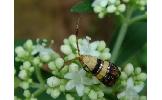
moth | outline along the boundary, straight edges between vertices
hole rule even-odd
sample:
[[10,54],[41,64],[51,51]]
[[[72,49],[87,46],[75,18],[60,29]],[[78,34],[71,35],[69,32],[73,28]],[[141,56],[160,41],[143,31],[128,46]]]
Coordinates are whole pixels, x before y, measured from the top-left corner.
[[84,70],[91,72],[97,79],[107,86],[113,86],[119,77],[121,73],[117,66],[109,61],[104,61],[95,57],[88,55],[81,55],[80,53],[78,41],[79,25],[79,20],[78,23],[76,26],[76,32],[75,30],[77,46],[78,54],[79,56],[77,58],[80,62],[81,63],[84,65]]

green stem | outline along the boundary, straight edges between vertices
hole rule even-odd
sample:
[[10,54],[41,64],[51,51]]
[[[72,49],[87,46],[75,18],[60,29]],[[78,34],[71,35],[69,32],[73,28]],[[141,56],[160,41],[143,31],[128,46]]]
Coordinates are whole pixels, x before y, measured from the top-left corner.
[[128,27],[129,25],[129,21],[131,17],[134,10],[134,9],[132,6],[127,12],[126,16],[123,21],[120,29],[119,32],[118,36],[113,49],[112,54],[112,59],[111,59],[113,63],[114,61],[114,64],[117,59],[121,45],[122,45],[124,39],[127,32]]
[[36,97],[43,93],[47,88],[48,87],[42,86],[40,88],[36,90],[33,94],[33,97]]
[[35,70],[36,76],[37,78],[40,83],[39,87],[33,94],[34,98],[35,97],[41,94],[46,90],[45,83],[41,74],[41,70],[40,67],[36,66],[35,65]]
[[41,69],[37,66],[35,66],[35,70],[37,78],[40,83],[41,84],[45,84],[45,83],[41,74]]
[[141,15],[140,15],[131,19],[129,23],[129,25],[130,25],[136,22],[147,18],[147,15],[145,14]]

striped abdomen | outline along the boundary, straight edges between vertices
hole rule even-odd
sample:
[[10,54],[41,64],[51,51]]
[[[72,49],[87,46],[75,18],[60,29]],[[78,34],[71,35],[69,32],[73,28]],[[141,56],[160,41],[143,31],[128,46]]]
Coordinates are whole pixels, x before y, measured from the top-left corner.
[[119,77],[120,76],[120,72],[117,66],[110,62],[104,61],[91,56],[82,56],[82,61],[88,68],[92,73],[93,74],[98,78],[96,79],[98,79],[107,86],[110,86],[114,85],[116,81]]

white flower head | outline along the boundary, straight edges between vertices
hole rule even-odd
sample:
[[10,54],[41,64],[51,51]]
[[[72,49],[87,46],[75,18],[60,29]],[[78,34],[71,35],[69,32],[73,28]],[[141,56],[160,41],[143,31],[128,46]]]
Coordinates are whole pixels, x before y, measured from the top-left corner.
[[89,44],[89,40],[85,39],[84,38],[81,42],[80,40],[79,50],[80,48],[80,53],[83,55],[89,55],[97,57],[99,57],[100,53],[100,52],[95,49],[97,49],[98,41],[97,41],[90,43]]
[[126,98],[124,99],[129,100],[138,100],[139,98],[139,97],[138,93],[144,88],[144,84],[136,85],[134,85],[134,82],[132,78],[130,78],[127,80],[127,84],[126,89],[117,95],[118,99]]
[[38,53],[40,57],[40,58],[43,62],[47,62],[51,59],[51,55],[55,54],[54,53],[54,52],[51,48],[47,47],[49,48],[46,48],[43,46],[39,44],[37,44],[32,52],[32,55],[34,55]]
[[63,76],[67,79],[70,79],[70,82],[69,80],[65,87],[66,90],[70,90],[74,88],[76,88],[77,93],[79,96],[83,96],[84,92],[84,90],[85,86],[83,85],[88,85],[97,84],[96,80],[97,81],[98,80],[88,78],[87,76],[86,78],[86,73],[82,68],[80,71],[76,71],[65,74],[65,76]]

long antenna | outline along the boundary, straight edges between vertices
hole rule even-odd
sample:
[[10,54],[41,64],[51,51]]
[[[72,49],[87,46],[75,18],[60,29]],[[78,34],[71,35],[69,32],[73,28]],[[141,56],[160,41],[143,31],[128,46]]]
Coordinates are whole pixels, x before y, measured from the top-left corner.
[[80,56],[79,44],[78,41],[79,31],[79,27],[80,17],[78,17],[78,18],[75,31],[76,39],[77,46],[78,50],[77,48],[79,56]]

